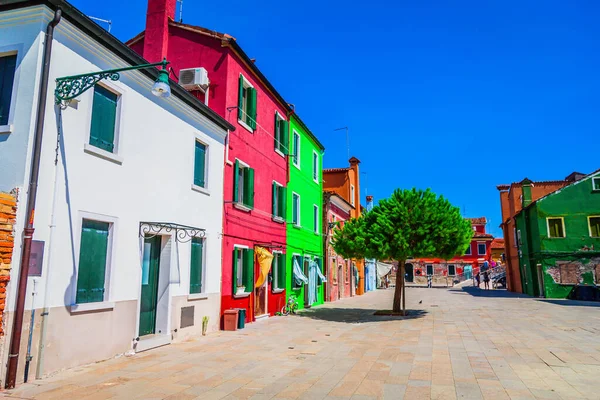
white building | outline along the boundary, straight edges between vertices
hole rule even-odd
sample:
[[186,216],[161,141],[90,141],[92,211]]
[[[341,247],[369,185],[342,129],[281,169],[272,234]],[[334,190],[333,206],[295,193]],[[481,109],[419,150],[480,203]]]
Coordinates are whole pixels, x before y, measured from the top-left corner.
[[[40,277],[29,277],[18,378],[22,382],[31,307],[36,311],[30,380],[42,355],[41,374],[109,358],[132,350],[139,351],[201,334],[203,317],[208,317],[208,332],[219,329],[224,147],[229,124],[173,82],[169,99],[152,96],[151,89],[157,74],[157,69],[122,72],[118,81],[103,79],[63,110],[54,103],[55,78],[148,63],[63,0],[32,2],[12,0],[1,4],[0,8],[0,89],[12,79],[12,89],[0,107],[10,110],[4,122],[0,120],[0,191],[19,189],[15,243],[4,324],[7,335],[2,339],[0,379],[4,380],[16,298],[22,236],[26,208],[46,27],[59,6],[63,16],[55,29],[50,65],[33,240],[44,244]],[[41,321],[48,330],[41,339]],[[43,308],[49,308],[48,316],[40,316]],[[35,279],[36,293],[31,299]]]

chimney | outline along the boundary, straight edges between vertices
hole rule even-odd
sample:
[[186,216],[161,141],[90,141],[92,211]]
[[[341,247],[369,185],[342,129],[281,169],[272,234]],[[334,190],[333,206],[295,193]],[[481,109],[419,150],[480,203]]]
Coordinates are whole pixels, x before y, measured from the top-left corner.
[[373,207],[373,196],[369,195],[367,196],[366,197],[366,209],[367,211],[371,211]]
[[531,181],[527,178],[526,178],[521,182],[522,190],[522,207],[524,208],[531,204],[532,200],[532,195],[531,191],[532,185],[533,182]]
[[176,0],[148,0],[148,4],[145,35],[144,42],[143,57],[151,63],[162,61],[167,55],[169,35],[169,19],[174,20],[176,4]]

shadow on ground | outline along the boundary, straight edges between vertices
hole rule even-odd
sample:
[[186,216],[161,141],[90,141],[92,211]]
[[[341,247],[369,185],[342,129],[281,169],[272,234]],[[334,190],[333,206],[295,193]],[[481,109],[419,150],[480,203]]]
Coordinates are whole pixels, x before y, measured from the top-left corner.
[[588,301],[573,300],[565,299],[539,299],[538,301],[546,303],[558,305],[563,306],[570,306],[591,307],[600,307],[600,302]]
[[374,315],[375,312],[380,310],[373,309],[351,308],[315,308],[311,309],[303,310],[296,314],[300,317],[333,322],[356,323],[385,322],[383,321],[399,321],[420,318],[426,315],[428,311],[422,310],[409,310],[409,315],[405,317],[388,315]]
[[452,289],[449,291],[453,294],[467,294],[475,297],[479,297],[512,298],[530,298],[530,296],[520,293],[509,292],[508,290],[504,289],[490,289],[488,290],[472,286],[464,286],[457,289]]

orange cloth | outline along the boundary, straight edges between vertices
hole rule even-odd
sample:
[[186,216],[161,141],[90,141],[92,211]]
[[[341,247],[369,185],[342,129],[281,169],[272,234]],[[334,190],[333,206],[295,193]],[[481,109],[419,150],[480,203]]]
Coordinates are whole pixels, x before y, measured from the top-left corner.
[[256,247],[255,250],[256,255],[259,265],[259,275],[254,288],[258,288],[262,286],[267,278],[271,268],[273,259],[273,255],[266,249],[261,247]]

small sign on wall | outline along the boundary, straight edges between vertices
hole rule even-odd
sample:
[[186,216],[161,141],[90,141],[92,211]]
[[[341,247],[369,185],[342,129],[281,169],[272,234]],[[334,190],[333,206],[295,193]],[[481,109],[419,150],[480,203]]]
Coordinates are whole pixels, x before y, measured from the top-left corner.
[[31,244],[31,250],[29,266],[28,276],[39,277],[42,275],[43,256],[45,243],[44,241],[33,240]]

